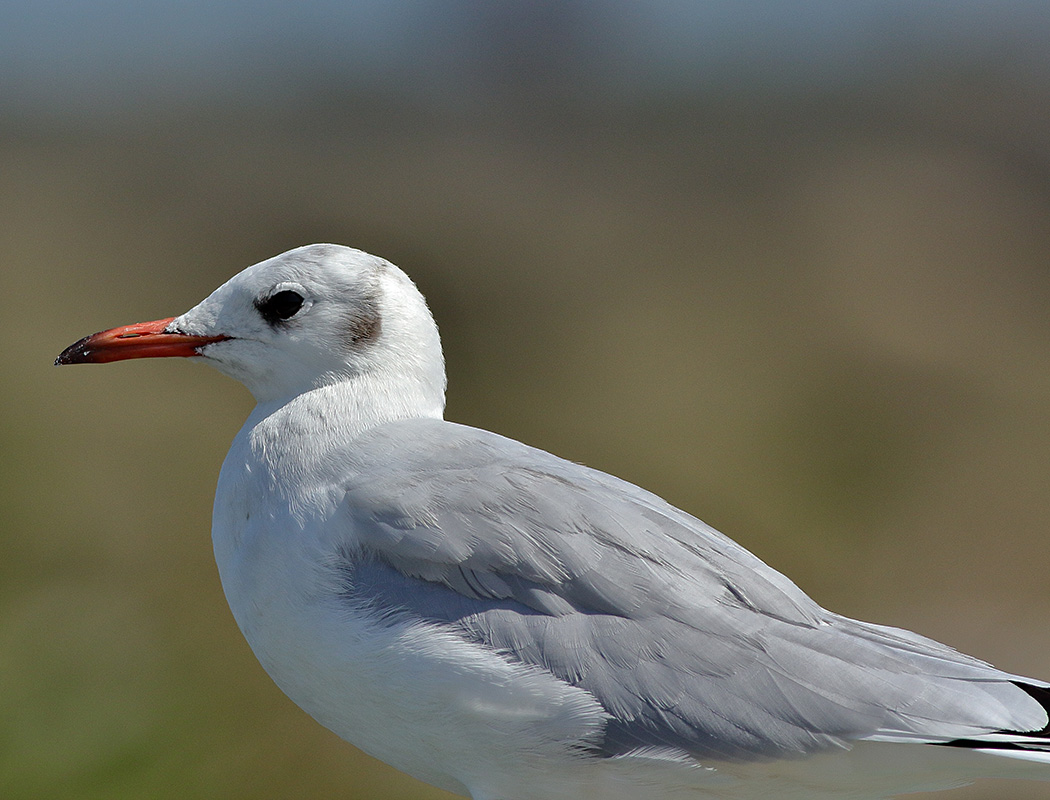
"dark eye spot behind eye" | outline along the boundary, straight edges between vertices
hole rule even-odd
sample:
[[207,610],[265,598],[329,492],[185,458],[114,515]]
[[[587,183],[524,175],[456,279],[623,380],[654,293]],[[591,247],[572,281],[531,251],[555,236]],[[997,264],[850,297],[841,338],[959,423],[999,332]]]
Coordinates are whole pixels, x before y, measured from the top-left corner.
[[263,300],[256,300],[255,306],[265,321],[271,325],[275,325],[294,316],[299,311],[303,304],[304,298],[296,292],[291,290],[282,290]]

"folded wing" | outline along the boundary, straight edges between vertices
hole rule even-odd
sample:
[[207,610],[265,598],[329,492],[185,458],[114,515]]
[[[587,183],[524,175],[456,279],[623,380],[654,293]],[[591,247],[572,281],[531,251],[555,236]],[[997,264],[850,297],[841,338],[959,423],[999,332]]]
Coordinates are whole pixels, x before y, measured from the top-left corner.
[[707,525],[636,486],[491,433],[436,420],[415,420],[384,425],[356,441],[347,463],[343,512],[355,535],[341,550],[348,598],[387,615],[445,626],[509,659],[535,665],[591,693],[611,715],[598,750],[607,756],[645,749],[675,750],[702,759],[748,759],[799,755],[866,738],[984,747],[1006,740],[1036,746],[1047,725],[1045,684],[1012,676],[914,633],[854,621],[823,610],[786,578]]

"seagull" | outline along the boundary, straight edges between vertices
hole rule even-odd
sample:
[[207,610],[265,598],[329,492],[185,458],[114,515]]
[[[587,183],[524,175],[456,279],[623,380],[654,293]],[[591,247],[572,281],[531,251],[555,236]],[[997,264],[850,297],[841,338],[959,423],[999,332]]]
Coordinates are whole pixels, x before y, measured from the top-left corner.
[[222,585],[236,622],[264,669],[288,696],[323,725],[367,753],[422,781],[474,800],[705,800],[878,798],[961,785],[980,777],[1050,778],[1050,683],[1007,673],[915,633],[853,620],[822,609],[787,578],[707,524],[633,484],[493,433],[443,420],[446,375],[438,330],[424,298],[406,274],[382,258],[340,245],[311,244],[244,269],[184,315],[96,332],[65,349],[55,364],[99,363],[146,357],[186,357],[209,364],[248,387],[257,402],[221,467],[213,511],[213,545]]

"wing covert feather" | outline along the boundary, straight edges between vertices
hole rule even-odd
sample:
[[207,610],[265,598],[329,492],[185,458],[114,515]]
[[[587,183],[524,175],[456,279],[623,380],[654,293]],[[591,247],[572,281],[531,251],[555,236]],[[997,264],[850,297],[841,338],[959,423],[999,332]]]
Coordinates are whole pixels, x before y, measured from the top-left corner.
[[951,739],[999,730],[1036,730],[1047,723],[1044,710],[1003,673],[919,635],[854,621],[824,611],[790,581],[714,529],[636,486],[491,433],[436,420],[415,420],[384,425],[357,441],[348,461],[343,506],[353,536],[344,553],[348,596],[384,610],[455,627],[464,637],[550,672],[593,693],[611,715],[601,750],[610,755],[648,747],[667,747],[704,758],[751,758],[800,754],[871,736]]

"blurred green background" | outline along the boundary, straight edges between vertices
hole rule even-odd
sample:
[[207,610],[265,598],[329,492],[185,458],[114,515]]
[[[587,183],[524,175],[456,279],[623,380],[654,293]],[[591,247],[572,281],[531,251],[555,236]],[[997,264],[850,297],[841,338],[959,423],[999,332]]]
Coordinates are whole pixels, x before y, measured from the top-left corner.
[[[50,362],[67,343],[101,328],[181,313],[242,267],[302,243],[334,240],[378,253],[405,268],[427,295],[443,332],[450,376],[448,418],[503,433],[638,482],[729,533],[837,612],[918,630],[1014,671],[1050,678],[1050,549],[1050,50],[1050,9],[1045,2],[552,2],[262,2],[253,6],[180,2],[81,4],[16,0],[0,8],[0,292],[2,440],[0,559],[0,798],[436,798],[445,796],[372,761],[315,724],[280,694],[253,659],[226,609],[210,553],[210,506],[220,461],[252,403],[246,390],[211,371],[173,360],[54,370]],[[1045,798],[1046,785],[985,783],[939,797]]]

